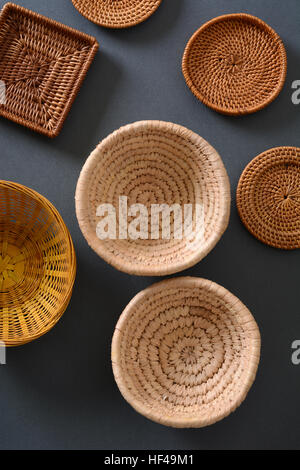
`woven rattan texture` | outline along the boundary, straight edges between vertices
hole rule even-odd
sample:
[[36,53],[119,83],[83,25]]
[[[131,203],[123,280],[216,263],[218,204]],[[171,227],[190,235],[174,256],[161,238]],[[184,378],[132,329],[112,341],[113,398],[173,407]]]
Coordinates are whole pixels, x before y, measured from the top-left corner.
[[[216,244],[228,225],[230,206],[230,190],[228,176],[218,153],[202,138],[185,128],[175,124],[158,121],[141,121],[121,128],[102,141],[86,161],[79,178],[76,193],[76,213],[82,232],[92,248],[109,263],[118,269],[136,275],[164,275],[180,271],[193,265],[202,259]],[[198,203],[203,209],[203,234],[190,244],[185,237],[176,239],[172,217],[169,239],[163,239],[163,221],[159,219],[159,231],[158,240],[151,237],[151,221],[147,219],[148,239],[119,239],[120,220],[118,210],[119,196],[127,196],[129,209],[132,204],[143,204],[150,215],[153,204],[179,204],[182,209],[185,204],[191,204],[193,208],[193,225],[195,221],[195,208]],[[100,240],[96,234],[96,226],[101,219],[95,215],[99,204],[111,204],[117,209],[117,239]]]
[[234,296],[224,288],[210,281],[204,279],[183,277],[164,281],[150,287],[138,294],[128,305],[121,316],[115,330],[112,345],[112,362],[115,379],[124,398],[139,412],[148,418],[165,425],[177,427],[201,427],[212,424],[222,419],[237,408],[245,398],[255,378],[260,356],[260,336],[258,328],[249,310]]
[[75,253],[69,232],[60,215],[50,202],[34,191],[15,183],[0,181],[0,340],[5,342],[6,346],[14,346],[23,344],[41,336],[54,326],[65,310],[69,302],[75,277],[76,265]]
[[254,158],[245,169],[239,181],[237,192],[237,206],[242,221],[250,232],[261,241],[274,247],[290,250],[300,248],[300,149],[293,147],[277,147],[269,150]]
[[198,99],[211,108],[221,113],[231,115],[241,115],[255,112],[263,108],[273,101],[281,91],[285,81],[287,64],[285,48],[280,38],[275,31],[260,19],[246,14],[233,14],[216,18],[203,25],[191,38],[184,53],[182,67],[184,76],[188,86]]
[[21,7],[8,3],[3,8],[0,18],[0,78],[6,86],[6,103],[0,105],[0,115],[50,137],[55,137],[59,133],[89,67],[98,48],[96,40],[91,37]]
[[154,13],[162,2],[162,0],[72,0],[73,4],[80,13],[88,19],[101,26],[112,28],[125,28],[134,26],[144,21]]

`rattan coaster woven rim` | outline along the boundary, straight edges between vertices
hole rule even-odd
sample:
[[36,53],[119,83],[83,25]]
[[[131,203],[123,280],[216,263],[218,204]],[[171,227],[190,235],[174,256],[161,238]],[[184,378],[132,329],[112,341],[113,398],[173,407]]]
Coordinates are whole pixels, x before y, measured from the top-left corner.
[[[261,341],[259,329],[253,316],[246,306],[234,295],[226,289],[212,281],[203,278],[187,277],[179,277],[159,282],[138,293],[129,303],[118,320],[112,340],[111,356],[114,376],[119,389],[123,397],[137,412],[149,419],[160,424],[177,428],[198,428],[211,425],[221,420],[237,409],[245,399],[256,377],[260,356]],[[247,360],[245,364],[246,372],[238,389],[237,396],[233,397],[229,394],[229,400],[222,410],[211,406],[211,415],[203,417],[196,414],[185,416],[172,416],[163,410],[164,399],[161,399],[161,409],[159,413],[135,397],[131,381],[126,383],[127,375],[122,369],[122,360],[124,356],[124,349],[122,349],[122,342],[124,337],[133,326],[130,322],[136,309],[150,299],[156,298],[152,307],[156,306],[158,296],[162,299],[164,290],[175,289],[190,289],[192,294],[195,289],[204,290],[209,294],[222,301],[234,311],[240,327],[244,331],[243,335],[248,335],[247,350]],[[139,367],[139,358],[135,357],[135,364]],[[157,322],[161,321],[157,316]],[[130,348],[130,343],[126,346]]]
[[90,44],[90,49],[85,61],[79,72],[70,94],[64,104],[64,108],[60,116],[57,124],[53,130],[49,130],[39,124],[27,119],[20,117],[16,113],[6,110],[4,106],[0,105],[0,115],[10,120],[41,134],[45,135],[50,138],[54,138],[58,136],[61,131],[67,117],[70,111],[74,101],[82,85],[88,71],[98,50],[99,45],[95,37],[89,35],[54,20],[31,10],[15,4],[11,2],[4,5],[0,13],[0,28],[5,23],[6,19],[10,12],[10,11],[17,12],[38,22],[46,25],[61,33],[63,39],[63,35],[84,40]]
[[[119,270],[133,275],[144,276],[161,276],[175,273],[187,269],[202,260],[215,246],[221,238],[228,226],[230,213],[231,192],[229,179],[225,168],[221,158],[217,151],[206,141],[196,133],[180,125],[168,122],[152,120],[153,121],[140,121],[123,126],[101,141],[94,151],[89,156],[82,169],[78,180],[75,197],[76,215],[81,230],[90,247],[103,259],[109,264]],[[216,170],[218,177],[218,182],[222,196],[221,207],[221,214],[216,225],[214,233],[209,240],[201,250],[197,251],[186,259],[182,259],[178,262],[157,267],[138,264],[133,258],[129,261],[123,260],[116,255],[110,253],[102,242],[97,237],[95,229],[90,225],[89,218],[89,197],[87,188],[89,188],[94,177],[94,170],[101,159],[101,151],[105,152],[119,140],[124,138],[132,132],[135,133],[141,130],[146,132],[153,130],[168,134],[170,132],[186,139],[205,149],[210,156],[211,164]]]
[[[194,95],[207,106],[219,113],[232,116],[239,116],[254,113],[263,109],[273,102],[278,96],[282,90],[285,82],[287,70],[287,57],[284,45],[280,37],[276,31],[261,19],[252,15],[244,13],[236,13],[232,14],[221,15],[210,20],[201,26],[190,38],[185,49],[182,61],[182,71],[187,85]],[[217,105],[215,105],[209,100],[205,96],[194,84],[190,75],[188,63],[190,54],[194,44],[199,35],[209,27],[217,23],[230,20],[231,19],[240,19],[249,21],[265,30],[279,45],[280,51],[281,74],[279,82],[277,86],[269,98],[258,105],[253,106],[243,110],[239,109],[235,110],[233,109],[229,110]]]
[[4,180],[0,180],[0,187],[15,191],[36,200],[48,211],[52,214],[62,230],[68,245],[68,249],[70,258],[70,262],[71,268],[68,272],[69,282],[65,294],[61,297],[60,307],[56,314],[52,316],[46,326],[35,334],[26,336],[24,335],[19,340],[11,340],[0,336],[0,340],[4,342],[6,347],[14,347],[23,345],[31,342],[49,332],[61,318],[67,308],[71,298],[76,275],[76,255],[71,235],[68,228],[59,212],[49,200],[36,191],[19,183]]
[[[133,12],[131,16],[127,11],[128,17],[124,20],[116,21],[111,17],[105,15],[101,17],[95,12],[93,4],[89,0],[85,0],[85,5],[82,0],[72,0],[73,5],[82,16],[100,26],[105,27],[111,29],[123,29],[133,27],[145,21],[152,16],[159,7],[163,0],[152,0],[153,6],[151,9],[143,14],[141,13],[139,17],[136,17]],[[90,7],[89,11],[89,3],[91,3]]]
[[[242,222],[249,232],[261,242],[274,248],[289,250],[300,249],[300,215],[294,205],[295,211],[292,216],[297,218],[292,220],[285,219],[278,222],[277,217],[280,208],[286,204],[285,200],[291,198],[293,204],[293,199],[298,198],[299,183],[295,179],[295,175],[289,176],[289,168],[299,168],[297,172],[300,175],[300,148],[291,146],[283,146],[269,149],[256,156],[245,168],[239,180],[236,195],[236,202],[239,215]],[[275,196],[270,202],[269,212],[272,208],[271,204],[278,204],[279,209],[275,210],[275,217],[269,214],[267,222],[265,219],[266,214],[258,212],[256,208],[258,206],[263,209],[261,202],[257,197],[258,190],[254,190],[259,182],[255,177],[263,175],[267,170],[277,169],[275,168],[286,167],[286,174],[283,179],[275,180],[278,176],[274,173],[272,182],[269,177],[264,183],[264,191]],[[276,228],[273,224],[279,224],[280,228]],[[287,225],[291,222],[291,228]],[[266,185],[271,184],[271,188]]]

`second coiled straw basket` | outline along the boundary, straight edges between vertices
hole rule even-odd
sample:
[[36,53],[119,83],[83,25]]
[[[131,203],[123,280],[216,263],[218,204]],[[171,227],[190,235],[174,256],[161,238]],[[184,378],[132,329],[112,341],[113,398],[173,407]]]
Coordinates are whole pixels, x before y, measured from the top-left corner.
[[[228,224],[230,209],[230,189],[228,177],[220,156],[203,138],[191,131],[176,124],[158,121],[141,121],[121,128],[102,141],[86,161],[79,178],[76,193],[76,213],[83,234],[90,245],[103,259],[118,269],[136,275],[164,275],[178,272],[195,264],[208,254],[220,239]],[[183,232],[181,238],[175,230],[171,213],[169,237],[164,238],[164,221],[160,218],[157,224],[153,224],[152,210],[154,206],[164,204],[169,208],[175,204],[182,210],[189,204],[192,208],[192,213],[190,227],[196,236],[194,240],[188,239]],[[116,212],[117,226],[112,238],[100,239],[97,233],[97,227],[101,219],[98,214],[98,208],[105,204],[110,204]],[[133,204],[142,204],[146,211],[142,216],[139,239],[134,239],[124,228],[123,216],[124,212],[128,226],[133,221],[129,211]],[[202,219],[199,231],[196,226],[196,206],[201,208]],[[127,197],[128,214],[124,208],[120,208],[120,198]],[[153,225],[157,228],[157,238],[152,236]]]
[[124,398],[140,413],[148,418],[161,424],[176,427],[203,427],[214,423],[222,419],[237,408],[245,398],[255,378],[260,356],[260,334],[255,321],[248,309],[232,294],[224,288],[208,280],[196,278],[183,277],[169,280],[158,283],[137,294],[127,306],[117,324],[112,343],[112,362],[115,379]]
[[187,44],[182,61],[182,69],[187,84],[195,96],[208,106],[218,112],[229,115],[242,115],[252,113],[260,110],[272,102],[278,95],[283,87],[286,75],[287,63],[285,48],[278,34],[262,20],[254,16],[242,13],[219,16],[207,22],[196,31]]
[[0,341],[4,342],[6,346],[15,346],[27,343],[39,337],[51,329],[58,321],[67,307],[71,297],[76,269],[76,258],[70,234],[59,213],[49,201],[35,191],[16,183],[0,181]]

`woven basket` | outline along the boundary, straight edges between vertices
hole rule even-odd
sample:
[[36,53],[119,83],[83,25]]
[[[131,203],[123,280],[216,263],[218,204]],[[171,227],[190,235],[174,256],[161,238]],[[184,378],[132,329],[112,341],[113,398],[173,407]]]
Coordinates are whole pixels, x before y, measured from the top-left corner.
[[3,8],[0,17],[0,77],[6,88],[6,103],[1,100],[0,109],[0,115],[45,135],[49,137],[54,137],[58,135],[98,48],[98,43],[94,38],[24,8],[8,3]]
[[148,19],[157,9],[163,0],[72,0],[72,3],[79,12],[88,19],[101,26],[109,28],[125,28],[134,26]]
[[242,115],[251,113],[261,110],[275,99],[283,88],[286,75],[287,63],[285,48],[278,34],[263,21],[253,16],[246,14],[231,14],[215,18],[202,26],[192,37],[188,43],[183,56],[182,69],[187,84],[196,97],[208,106],[218,112],[229,115]]
[[[196,134],[187,129],[175,124],[157,121],[141,121],[121,128],[102,141],[86,161],[79,178],[76,193],[76,212],[80,227],[87,241],[99,256],[118,269],[136,275],[163,275],[177,272],[192,266],[203,258],[216,244],[228,225],[230,209],[230,189],[227,174],[219,155],[208,143]],[[128,197],[128,209],[134,204],[143,204],[147,209],[149,215],[154,204],[183,205],[192,204],[194,217],[196,203],[203,208],[203,223],[197,237],[194,244],[189,244],[187,238],[177,239],[177,234],[171,217],[170,237],[166,240],[163,235],[163,222],[160,217],[158,239],[152,237],[150,218],[146,223],[147,233],[144,239],[134,239],[130,236],[120,239],[121,213],[118,209],[120,196]],[[116,208],[117,220],[116,239],[99,239],[96,231],[97,225],[101,219],[95,215],[100,204],[111,204]]]
[[273,247],[290,250],[300,248],[300,148],[290,147],[280,147],[270,149],[254,158],[245,169],[240,179],[237,190],[237,207],[242,221],[246,227],[257,239]]
[[117,324],[112,343],[112,362],[115,379],[124,398],[140,413],[152,420],[165,425],[176,427],[203,427],[214,423],[224,418],[237,408],[245,398],[255,378],[260,356],[260,334],[254,319],[248,309],[233,295],[224,288],[210,281],[197,278],[183,277],[163,281],[152,286],[136,295],[123,312]]
[[0,339],[8,346],[15,346],[27,343],[39,337],[50,330],[62,316],[70,300],[75,277],[76,265],[75,254],[70,234],[60,215],[50,202],[34,191],[19,184],[4,181],[0,181]]

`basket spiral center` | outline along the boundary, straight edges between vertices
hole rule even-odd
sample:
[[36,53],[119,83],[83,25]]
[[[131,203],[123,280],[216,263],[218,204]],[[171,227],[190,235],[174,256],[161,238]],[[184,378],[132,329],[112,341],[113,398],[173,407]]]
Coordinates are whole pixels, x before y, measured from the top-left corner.
[[244,62],[242,58],[239,54],[234,53],[230,53],[225,59],[226,66],[228,67],[228,71],[231,73],[236,73],[241,71],[243,66],[243,62]]

